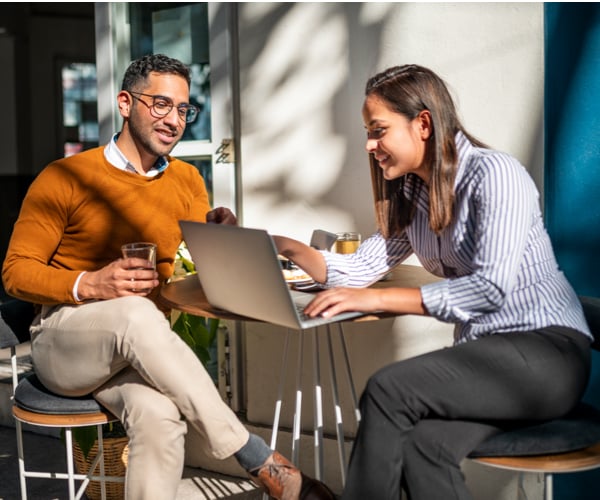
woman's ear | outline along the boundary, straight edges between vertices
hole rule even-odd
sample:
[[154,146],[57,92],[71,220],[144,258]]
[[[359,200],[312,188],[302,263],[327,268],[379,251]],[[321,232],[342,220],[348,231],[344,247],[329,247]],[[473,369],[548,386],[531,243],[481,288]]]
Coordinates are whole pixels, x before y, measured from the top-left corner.
[[429,139],[433,134],[433,126],[431,114],[429,110],[422,110],[419,114],[416,119],[418,121],[419,131],[421,135],[421,139],[425,141]]

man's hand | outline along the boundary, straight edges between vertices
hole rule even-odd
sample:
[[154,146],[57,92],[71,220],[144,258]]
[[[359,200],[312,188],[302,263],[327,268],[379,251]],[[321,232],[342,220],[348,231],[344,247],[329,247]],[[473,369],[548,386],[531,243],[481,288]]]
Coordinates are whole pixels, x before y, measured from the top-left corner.
[[232,225],[237,225],[237,219],[233,212],[229,209],[224,207],[218,207],[206,213],[206,222],[209,223],[225,224]]
[[84,273],[79,283],[77,293],[81,300],[99,299],[103,300],[132,295],[145,296],[149,294],[152,289],[159,285],[158,274],[154,269],[149,268],[149,263],[142,259],[134,258],[118,259],[97,271]]

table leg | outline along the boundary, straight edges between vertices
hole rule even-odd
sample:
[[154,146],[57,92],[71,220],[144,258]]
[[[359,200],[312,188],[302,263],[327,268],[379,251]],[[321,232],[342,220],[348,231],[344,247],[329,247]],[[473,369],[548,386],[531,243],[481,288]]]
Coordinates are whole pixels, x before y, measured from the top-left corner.
[[[299,461],[301,430],[302,388],[305,331],[299,331],[288,329],[286,334],[283,352],[278,393],[275,409],[270,447],[276,450],[286,373],[288,367],[290,338],[294,335],[298,335],[298,349],[296,371],[296,388],[292,435],[292,452],[291,461],[297,466]],[[319,330],[315,328],[313,332],[313,346],[312,352],[313,364],[314,406],[314,425],[313,430],[315,470],[315,477],[322,481],[324,472],[323,427],[323,411]],[[345,440],[343,428],[343,419],[338,388],[338,377],[333,349],[333,334],[331,325],[326,325],[326,356],[328,356],[338,449],[342,487],[345,483],[346,477],[346,463]],[[344,366],[350,389],[355,417],[358,425],[361,417],[343,329],[340,324],[335,324],[338,330]]]
[[318,329],[316,327],[313,331],[313,368],[314,390],[314,449],[315,471],[315,476],[318,480],[322,480],[323,476],[323,417],[322,390],[320,374],[320,349],[318,333]]
[[282,360],[280,371],[280,379],[277,398],[275,408],[270,447],[274,451],[277,446],[277,441],[283,395],[288,360],[289,346],[289,340],[293,332],[288,328],[285,338]]
[[341,323],[337,323],[342,351],[344,358],[347,378],[351,393],[353,407],[356,421],[357,425],[360,424],[361,418],[360,410],[358,404],[358,400],[353,379],[351,367],[349,360],[348,352],[344,334],[343,327]]
[[[280,379],[278,389],[278,393],[275,407],[270,446],[272,450],[277,450],[277,441],[283,396],[288,360],[289,348],[289,340],[293,333],[291,329],[287,329],[284,344],[281,367],[280,370]],[[266,493],[263,493],[261,497],[264,500],[268,500],[270,496]]]
[[333,354],[331,325],[326,325],[327,331],[327,340],[329,353],[332,393],[334,406],[337,438],[341,477],[342,486],[345,486],[346,466],[343,425],[343,420],[339,398],[337,380],[335,361]]
[[298,461],[300,446],[301,422],[302,400],[302,380],[303,362],[304,340],[304,330],[301,330],[298,336],[299,339],[297,369],[296,378],[296,392],[294,416],[293,427],[292,454],[292,462],[297,466],[299,462]]

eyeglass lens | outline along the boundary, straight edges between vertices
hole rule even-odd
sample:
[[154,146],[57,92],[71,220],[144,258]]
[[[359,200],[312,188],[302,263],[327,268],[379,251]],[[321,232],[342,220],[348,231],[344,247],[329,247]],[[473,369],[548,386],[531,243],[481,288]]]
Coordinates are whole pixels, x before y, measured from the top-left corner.
[[[152,104],[149,105],[137,98],[139,100],[148,106],[152,108],[156,115],[161,116],[166,116],[174,107],[172,100],[164,96],[151,95],[137,92],[130,92],[132,95],[137,94],[153,98]],[[194,121],[198,113],[198,109],[196,106],[189,104],[181,104],[177,106],[177,113],[186,123],[190,123]]]

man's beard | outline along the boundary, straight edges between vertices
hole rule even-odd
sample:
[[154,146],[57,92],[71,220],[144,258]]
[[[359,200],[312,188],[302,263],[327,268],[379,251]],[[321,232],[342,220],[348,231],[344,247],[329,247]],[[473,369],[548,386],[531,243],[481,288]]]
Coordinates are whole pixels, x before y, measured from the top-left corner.
[[171,145],[164,145],[157,149],[156,143],[151,140],[151,134],[145,134],[137,125],[137,121],[135,115],[131,115],[128,124],[130,134],[135,142],[141,146],[145,152],[153,156],[159,157],[168,155],[178,143],[181,137]]

